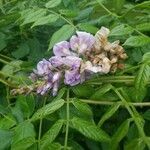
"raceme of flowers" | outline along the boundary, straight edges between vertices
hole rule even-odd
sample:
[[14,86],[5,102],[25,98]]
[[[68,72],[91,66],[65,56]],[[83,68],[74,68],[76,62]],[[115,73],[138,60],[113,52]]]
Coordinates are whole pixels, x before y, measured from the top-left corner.
[[[102,27],[101,28],[94,37],[91,33],[77,31],[76,34],[71,37],[69,41],[62,41],[54,45],[53,50],[54,55],[48,60],[44,59],[37,64],[37,68],[31,73],[30,77],[34,83],[38,83],[34,86],[30,87],[30,92],[34,90],[38,93],[42,95],[46,93],[51,90],[54,97],[56,95],[59,87],[62,82],[67,85],[74,86],[82,83],[86,80],[90,78],[92,74],[98,73],[102,74],[106,74],[110,72],[115,72],[117,68],[122,65],[122,60],[126,59],[127,56],[122,46],[119,45],[119,40],[112,43],[108,42],[108,36],[110,32],[108,28]],[[23,92],[25,90],[21,89],[19,93]]]

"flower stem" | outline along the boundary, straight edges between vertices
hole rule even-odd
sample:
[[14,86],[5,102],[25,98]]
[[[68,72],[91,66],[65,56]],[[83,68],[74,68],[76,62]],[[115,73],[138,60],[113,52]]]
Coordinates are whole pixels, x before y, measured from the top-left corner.
[[67,91],[66,105],[66,130],[65,139],[64,146],[64,150],[67,150],[68,140],[69,126],[69,88]]
[[118,15],[112,12],[108,9],[98,0],[97,1],[98,3],[108,14],[117,18],[120,17]]
[[56,11],[48,10],[50,12],[58,16],[65,21],[70,25],[76,30],[78,30],[76,26],[69,20],[64,17],[60,14],[55,12]]
[[[118,103],[119,103],[123,106],[125,105],[123,103],[119,101],[120,102],[116,101],[114,102],[110,101],[106,101],[96,100],[98,101],[93,100],[81,99],[79,100],[85,103],[93,104],[98,105],[109,105],[107,106],[112,105]],[[140,103],[141,102],[137,103],[136,102],[134,103],[130,102],[127,104],[132,105],[136,107],[150,107],[150,102],[146,102]]]
[[134,82],[134,78],[136,77],[132,76],[108,76],[104,77],[103,76],[99,77],[89,80],[86,81],[85,84],[91,84],[98,85],[104,83],[115,83],[130,82]]

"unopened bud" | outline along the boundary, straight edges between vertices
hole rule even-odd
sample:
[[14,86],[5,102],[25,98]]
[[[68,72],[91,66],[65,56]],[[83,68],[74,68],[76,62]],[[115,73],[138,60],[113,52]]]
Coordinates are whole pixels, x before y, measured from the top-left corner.
[[118,58],[117,57],[113,57],[111,60],[111,64],[113,64],[117,62],[118,60]]
[[128,58],[127,54],[125,53],[121,54],[120,57],[121,59],[125,59]]

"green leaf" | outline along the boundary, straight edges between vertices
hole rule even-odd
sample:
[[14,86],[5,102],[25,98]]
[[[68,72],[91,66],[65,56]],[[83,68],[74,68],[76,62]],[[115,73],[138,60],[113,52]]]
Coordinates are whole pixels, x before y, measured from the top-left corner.
[[12,150],[26,150],[36,142],[34,137],[29,137],[25,138],[21,140],[14,144],[12,144],[11,149]]
[[76,99],[72,101],[72,103],[75,107],[77,109],[81,112],[87,115],[88,116],[92,116],[93,114],[91,109],[89,105],[79,100]]
[[78,11],[77,10],[75,11],[76,10],[66,9],[62,9],[58,11],[61,12],[59,13],[65,16],[70,17],[73,18],[71,17],[76,17],[78,15]]
[[111,90],[113,86],[110,84],[106,84],[104,85],[91,96],[90,98],[95,100],[99,100],[102,95],[103,97],[103,95]]
[[19,48],[11,53],[12,55],[13,56],[18,59],[22,58],[28,55],[30,51],[29,47],[26,42],[21,44],[20,44]]
[[146,64],[142,64],[138,73],[135,79],[135,86],[137,95],[136,93],[135,97],[137,101],[141,101],[144,99],[140,96],[144,94],[145,96],[146,89],[146,85],[148,82],[150,78],[150,65]]
[[43,143],[48,142],[48,143],[51,142],[49,143],[53,142],[59,133],[63,125],[64,121],[65,120],[57,120],[57,122],[44,134],[41,140],[41,142],[45,142]]
[[40,150],[62,150],[62,145],[58,143],[48,143],[46,146],[41,148]]
[[61,3],[61,0],[50,0],[48,3],[47,2],[45,6],[48,8],[53,8],[57,6]]
[[144,54],[142,60],[142,62],[147,63],[145,62],[150,62],[150,52],[148,52]]
[[119,36],[131,34],[134,30],[130,27],[124,25],[120,25],[118,26],[117,26],[111,30],[110,36]]
[[123,6],[125,2],[125,0],[113,0],[113,4],[115,9],[117,13],[121,12]]
[[150,122],[150,109],[148,109],[143,115],[144,119],[149,120]]
[[92,95],[94,91],[94,89],[89,85],[85,85],[81,84],[81,85],[74,86],[71,88],[74,93],[77,97],[81,97],[86,98]]
[[62,98],[66,91],[66,87],[63,88],[59,90],[57,96],[52,100],[55,101],[56,101]]
[[6,47],[7,45],[6,41],[6,37],[5,34],[4,34],[0,32],[0,51]]
[[64,100],[62,99],[55,101],[48,104],[38,110],[36,111],[38,112],[35,112],[31,119],[33,121],[43,118],[48,115],[54,112],[60,108],[64,105]]
[[134,47],[138,47],[143,46],[150,43],[150,38],[149,37],[141,36],[132,36],[128,38],[123,45]]
[[93,7],[89,7],[87,8],[86,8],[80,11],[78,17],[75,18],[78,20],[83,20],[88,18],[92,12],[93,11]]
[[22,13],[22,17],[24,21],[23,22],[21,25],[23,25],[37,21],[38,19],[44,17],[46,14],[46,9],[39,8],[37,9],[32,9],[26,10],[29,12],[26,12]]
[[66,40],[71,37],[71,36],[74,32],[75,30],[73,26],[69,25],[65,25],[63,26],[57,31],[52,35],[48,50],[49,50],[57,43],[61,41]]
[[138,63],[139,62],[140,62],[142,58],[142,54],[143,55],[141,50],[140,47],[138,49],[137,46],[134,50],[133,48],[131,52],[132,52],[131,58],[133,58],[131,59]]
[[35,132],[33,124],[29,122],[25,121],[25,122],[19,124],[15,129],[13,139],[12,145],[18,144],[18,142],[22,141],[22,140],[27,138],[30,137],[35,137]]
[[99,29],[96,27],[90,24],[86,23],[81,23],[77,25],[79,28],[81,30],[95,34]]
[[145,144],[143,140],[141,139],[143,138],[140,138],[132,140],[130,142],[125,145],[124,150],[145,150]]
[[33,39],[29,39],[28,42],[28,44],[30,48],[30,54],[28,58],[28,60],[30,60],[32,62],[39,60],[43,57],[44,57],[44,52],[38,39],[34,37]]
[[69,147],[73,148],[71,149],[74,150],[84,150],[82,146],[74,140],[69,140],[68,143]]
[[144,23],[136,25],[137,30],[142,31],[150,31],[150,23],[148,22],[146,23]]
[[16,125],[16,121],[14,117],[10,115],[11,116],[4,116],[4,118],[0,118],[0,129],[9,129],[15,125]]
[[13,134],[11,134],[13,133],[7,130],[4,130],[0,129],[0,148],[1,150],[5,150],[9,148],[11,143],[12,137]]
[[132,119],[128,119],[124,121],[117,130],[113,136],[111,142],[110,146],[112,150],[116,150],[119,143],[126,135],[128,132],[131,120]]
[[34,22],[32,26],[30,27],[32,28],[36,26],[43,25],[48,25],[52,23],[56,22],[59,17],[59,16],[54,14],[50,14],[50,15],[42,17],[43,18],[40,18]]
[[20,60],[15,60],[13,61],[12,61],[3,67],[1,71],[5,74],[8,75],[12,75],[16,72],[20,70],[20,66],[22,63],[22,61]]
[[77,130],[85,136],[96,141],[105,142],[109,142],[110,139],[108,135],[102,130],[97,127],[97,126],[90,122],[86,121],[85,121],[82,119],[74,117],[71,121],[71,127],[72,127]]
[[99,127],[102,126],[103,123],[108,119],[119,109],[120,105],[121,104],[117,103],[116,104],[110,107],[105,113],[100,120],[98,124]]
[[19,107],[20,107],[25,118],[29,118],[33,112],[35,107],[35,103],[33,95],[23,96],[25,95],[19,95],[17,99],[17,103],[16,104],[18,103]]
[[64,121],[62,120],[57,120],[57,122],[44,134],[40,142],[40,149],[45,149],[43,148],[48,147],[46,146],[50,144],[48,143],[52,143],[55,139],[59,133],[63,125]]

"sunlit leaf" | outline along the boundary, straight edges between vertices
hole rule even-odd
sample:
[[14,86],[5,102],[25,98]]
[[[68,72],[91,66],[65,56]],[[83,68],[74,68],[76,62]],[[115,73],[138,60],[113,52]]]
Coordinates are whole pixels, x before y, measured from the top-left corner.
[[146,63],[146,62],[150,62],[150,52],[148,52],[144,54],[142,60],[142,61]]
[[117,26],[111,30],[110,36],[120,36],[130,34],[133,32],[133,29],[130,27],[124,25],[121,25]]
[[142,138],[138,138],[140,139],[135,139],[130,141],[130,142],[125,145],[124,149],[127,150],[144,150],[145,148],[145,144]]
[[23,140],[24,139],[28,138],[29,137],[33,137],[34,138],[36,134],[34,128],[33,124],[27,121],[26,122],[20,123],[15,129],[13,139],[12,145],[14,145]]
[[14,150],[25,150],[35,143],[36,142],[34,137],[29,137],[25,138],[14,144],[13,143],[11,149]]
[[150,38],[149,37],[141,36],[132,36],[130,37],[125,41],[124,45],[128,46],[137,47],[143,46],[150,43]]
[[27,13],[22,14],[22,17],[24,21],[23,22],[21,25],[23,25],[37,21],[38,19],[44,17],[46,14],[46,9],[39,8],[37,9],[33,10],[35,9],[31,10],[30,8],[27,12]]
[[91,33],[95,34],[99,29],[96,27],[92,25],[85,23],[81,23],[77,25],[79,28],[81,30]]
[[54,45],[55,44],[61,41],[66,40],[70,37],[71,37],[71,36],[74,32],[75,31],[74,27],[73,27],[70,25],[65,25],[63,26],[57,31],[53,34],[50,41],[49,48],[48,47],[49,51]]
[[136,25],[136,28],[140,31],[150,31],[150,23],[144,23]]
[[57,6],[61,3],[61,0],[49,0],[49,2],[47,2],[45,6],[48,8],[53,8]]
[[142,101],[143,100],[141,96],[141,95],[145,94],[146,90],[146,85],[148,82],[150,78],[150,65],[146,64],[142,64],[142,66],[141,66],[139,71],[135,79],[135,85],[136,91],[137,91],[135,96],[138,101]]
[[43,18],[40,18],[34,22],[31,28],[36,27],[34,26],[45,25],[50,25],[50,24],[55,22],[59,17],[58,15],[50,14],[50,15],[42,17]]
[[64,100],[62,99],[55,101],[48,104],[37,110],[37,112],[35,112],[31,119],[33,121],[40,119],[54,112],[64,105]]

